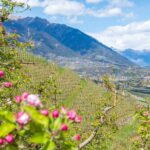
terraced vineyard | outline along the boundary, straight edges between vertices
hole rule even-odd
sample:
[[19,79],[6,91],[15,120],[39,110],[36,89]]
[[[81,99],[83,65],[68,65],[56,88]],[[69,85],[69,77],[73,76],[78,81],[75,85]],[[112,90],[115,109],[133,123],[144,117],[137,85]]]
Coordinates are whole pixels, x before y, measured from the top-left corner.
[[[23,73],[24,71],[29,78],[30,76],[30,81],[37,84],[47,80],[50,77],[55,78],[56,86],[61,92],[57,96],[57,106],[63,105],[67,107],[76,109],[83,117],[83,120],[80,129],[82,132],[83,139],[87,138],[90,135],[94,128],[93,124],[94,124],[97,117],[97,113],[101,110],[103,105],[106,103],[112,103],[107,97],[107,92],[105,88],[96,84],[88,79],[84,78],[81,79],[77,74],[72,71],[67,69],[61,68],[55,64],[49,63],[42,58],[37,57],[25,52],[20,52],[18,58],[22,61],[23,65]],[[134,130],[130,125],[133,115],[135,111],[135,107],[136,101],[128,95],[124,97],[124,96],[119,95],[117,99],[117,105],[110,115],[116,114],[116,122],[121,130],[116,132],[113,137],[111,142],[108,140],[110,144],[105,144],[109,147],[105,147],[105,149],[111,149],[120,150],[121,145],[128,145],[127,142],[129,141],[122,141],[122,137],[126,136],[126,138],[130,138],[131,134]],[[31,92],[35,92],[34,88],[30,88],[33,87],[29,84],[22,88],[21,91],[27,90],[27,89]],[[54,105],[52,99],[54,99],[54,95],[49,93],[49,102],[46,102],[48,106]],[[96,149],[92,147],[91,145],[87,146],[87,149],[92,150]],[[124,134],[128,130],[133,130],[128,134]],[[75,130],[79,130],[79,128],[75,128]],[[109,130],[105,129],[107,131],[109,132]],[[116,146],[114,146],[117,145],[117,149]],[[95,148],[98,149],[98,147]]]

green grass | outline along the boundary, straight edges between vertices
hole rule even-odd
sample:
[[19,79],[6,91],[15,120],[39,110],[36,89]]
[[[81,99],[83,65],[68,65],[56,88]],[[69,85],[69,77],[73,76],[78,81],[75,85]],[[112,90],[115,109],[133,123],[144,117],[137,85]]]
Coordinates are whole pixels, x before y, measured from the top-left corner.
[[132,143],[131,138],[135,131],[136,130],[135,125],[134,123],[130,123],[128,124],[127,124],[122,127],[121,128],[117,133],[113,135],[113,142],[111,142],[111,144],[110,149],[113,150],[128,150],[132,149]]
[[83,81],[82,79],[77,87],[76,85],[76,87],[65,99],[64,103],[62,104],[66,105],[70,105],[71,101],[72,103],[73,101],[74,100],[78,97],[76,96],[80,96],[79,95],[83,89],[84,89],[87,84],[87,81],[83,79]]

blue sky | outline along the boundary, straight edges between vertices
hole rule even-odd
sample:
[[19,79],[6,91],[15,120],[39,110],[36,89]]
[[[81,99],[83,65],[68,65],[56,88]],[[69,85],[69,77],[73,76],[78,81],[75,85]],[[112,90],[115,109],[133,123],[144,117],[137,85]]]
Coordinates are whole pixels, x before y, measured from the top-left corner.
[[[23,16],[36,16],[40,17],[45,18],[51,22],[61,23],[66,24],[75,28],[77,28],[90,35],[96,38],[101,42],[109,46],[115,47],[120,50],[127,48],[132,48],[138,50],[144,50],[142,49],[150,50],[150,0],[15,0],[18,1],[27,2],[31,7],[31,11],[24,12]],[[139,43],[143,43],[140,46]]]

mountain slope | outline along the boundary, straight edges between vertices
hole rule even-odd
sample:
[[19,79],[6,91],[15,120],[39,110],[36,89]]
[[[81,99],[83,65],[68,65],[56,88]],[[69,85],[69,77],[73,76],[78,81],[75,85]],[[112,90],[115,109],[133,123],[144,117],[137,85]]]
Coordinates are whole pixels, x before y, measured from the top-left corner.
[[39,18],[38,17],[34,18],[27,17],[27,18],[16,20],[12,20],[8,22],[5,23],[6,28],[10,31],[11,30],[15,30],[24,37],[22,40],[26,40],[30,38],[34,41],[35,45],[34,53],[39,54],[45,57],[49,58],[49,54],[55,54],[56,56],[71,57],[78,57],[88,59],[92,61],[101,62],[112,64],[127,66],[134,66],[134,63],[131,62],[127,59],[116,52],[115,52],[110,48],[104,45],[93,38],[85,34],[79,30],[70,27],[62,24],[58,24],[50,23],[47,20]]
[[[49,78],[55,79],[55,83],[58,91],[62,91],[58,94],[56,94],[57,100],[55,100],[55,95],[53,89],[53,84],[49,83],[48,91],[45,99],[45,93],[42,94],[41,97],[42,102],[48,107],[56,105],[57,107],[64,106],[70,109],[76,109],[83,118],[82,122],[77,129],[76,124],[72,133],[75,129],[77,133],[82,133],[82,139],[83,141],[89,137],[94,129],[99,117],[99,112],[101,112],[107,104],[110,106],[112,105],[112,99],[110,99],[110,93],[102,86],[98,85],[91,81],[85,78],[81,78],[75,73],[69,69],[61,68],[55,65],[50,63],[43,59],[29,53],[24,52],[20,51],[20,53],[16,58],[24,62],[22,66],[22,71],[31,79],[24,86],[26,87],[19,87],[19,91],[30,91],[30,93],[38,93],[39,91],[35,85],[40,85],[47,82]],[[113,121],[115,121],[121,130],[114,130],[114,126],[106,125],[101,127],[98,133],[92,142],[92,144],[87,145],[86,150],[92,150],[99,149],[99,146],[105,146],[104,149],[107,150],[113,149],[117,145],[121,149],[127,149],[132,146],[128,139],[129,139],[135,128],[131,130],[130,127],[132,122],[124,121],[128,118],[134,115],[136,110],[135,109],[136,102],[134,97],[133,97],[128,94],[126,96],[122,96],[122,94],[117,94],[117,105],[107,117],[110,121],[112,114],[112,116],[116,115],[116,118],[113,117]],[[101,139],[104,141],[102,143],[99,135],[107,134],[111,135],[111,142],[109,137],[107,136]],[[128,127],[129,125],[130,132],[128,132]]]
[[131,49],[127,49],[121,53],[122,55],[135,63],[143,67],[150,67],[150,51],[146,51],[142,50],[144,51],[139,51]]

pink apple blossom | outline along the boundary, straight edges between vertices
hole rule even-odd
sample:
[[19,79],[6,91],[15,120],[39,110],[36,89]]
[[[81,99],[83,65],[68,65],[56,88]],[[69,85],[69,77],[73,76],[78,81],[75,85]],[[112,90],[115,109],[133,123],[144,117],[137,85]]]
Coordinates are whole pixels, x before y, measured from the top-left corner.
[[68,125],[66,124],[62,124],[61,127],[62,132],[63,131],[67,131],[68,129]]
[[5,82],[4,85],[4,87],[9,88],[13,86],[14,85],[10,82]]
[[21,100],[21,96],[16,96],[15,99],[16,103],[21,103],[22,99]]
[[30,118],[28,114],[23,112],[19,112],[15,117],[16,117],[16,122],[21,125],[24,125],[28,123]]
[[6,142],[10,144],[14,142],[14,136],[11,134],[7,135],[5,138]]
[[46,116],[50,115],[49,114],[49,111],[45,109],[43,110],[41,110],[41,114],[42,114]]
[[75,121],[76,123],[80,123],[82,121],[82,117],[80,116],[76,116]]
[[72,110],[68,111],[67,115],[70,120],[75,120],[76,116],[76,114],[75,110]]
[[32,95],[28,95],[27,100],[27,101],[30,105],[38,107],[39,106],[41,106],[41,102],[38,96],[36,95],[30,94]]
[[59,116],[59,111],[58,110],[54,110],[52,113],[52,117],[54,118],[58,118]]
[[29,95],[29,93],[28,92],[24,92],[21,97],[23,99],[21,100],[26,100]]

